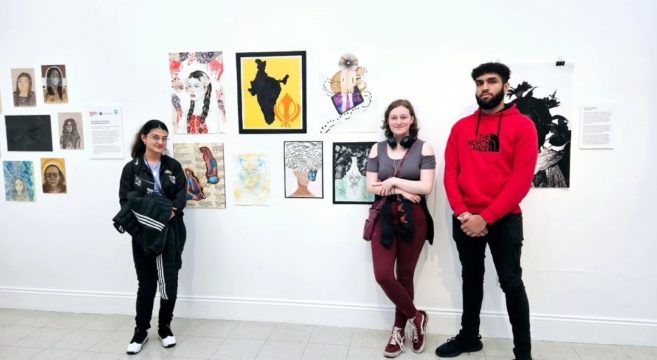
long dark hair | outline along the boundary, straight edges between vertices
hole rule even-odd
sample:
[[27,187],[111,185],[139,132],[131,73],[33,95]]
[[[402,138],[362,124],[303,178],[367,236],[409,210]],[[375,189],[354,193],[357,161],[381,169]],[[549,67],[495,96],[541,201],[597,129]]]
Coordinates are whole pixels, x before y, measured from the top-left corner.
[[[204,97],[201,118],[200,122],[204,124],[208,113],[209,109],[212,87],[210,79],[206,73],[200,70],[195,71],[191,72],[188,78],[194,78],[198,80],[202,83],[207,82],[207,86],[206,91]],[[187,118],[187,122],[188,124],[193,114],[195,106],[195,101],[191,99]]]
[[29,97],[32,90],[33,84],[32,77],[29,73],[25,72],[22,72],[17,76],[16,81],[16,86],[15,93],[18,95],[20,95],[20,91],[18,87],[18,82],[21,77],[23,77],[27,78],[29,83],[28,96]]
[[413,139],[417,139],[418,133],[419,132],[418,121],[413,106],[409,100],[403,99],[399,99],[390,103],[385,112],[383,122],[381,128],[385,130],[385,135],[387,139],[393,136],[388,123],[388,118],[392,110],[397,107],[402,106],[408,109],[410,114],[413,118],[413,122],[410,126],[409,131],[409,136]]
[[160,120],[153,119],[148,121],[141,127],[140,131],[136,135],[132,147],[131,154],[132,158],[136,158],[144,155],[146,150],[146,146],[141,138],[141,135],[147,136],[151,130],[156,129],[161,129],[169,133],[167,126]]
[[59,76],[59,82],[57,86],[56,85],[57,94],[60,100],[63,99],[63,76],[61,70],[57,67],[50,67],[47,71],[46,75],[47,93],[51,96],[55,94],[54,90],[53,89],[55,88],[51,82],[50,78],[50,74],[54,71],[56,71]]
[[[64,121],[62,128],[62,134],[60,138],[60,144],[62,148],[66,148],[67,143],[72,143],[74,149],[78,149],[80,146],[80,136],[77,129],[77,124],[73,118],[69,118]],[[73,130],[69,133],[67,133],[66,128],[67,124],[71,124]]]

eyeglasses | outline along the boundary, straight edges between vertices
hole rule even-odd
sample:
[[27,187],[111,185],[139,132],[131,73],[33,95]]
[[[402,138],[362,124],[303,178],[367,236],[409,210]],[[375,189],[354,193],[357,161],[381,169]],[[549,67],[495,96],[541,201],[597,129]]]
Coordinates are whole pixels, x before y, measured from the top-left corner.
[[158,135],[152,135],[150,136],[149,136],[152,140],[157,142],[158,141],[166,142],[168,141],[168,137],[167,136],[161,137]]
[[58,178],[59,176],[59,174],[57,173],[47,173],[46,175],[45,173],[45,178]]

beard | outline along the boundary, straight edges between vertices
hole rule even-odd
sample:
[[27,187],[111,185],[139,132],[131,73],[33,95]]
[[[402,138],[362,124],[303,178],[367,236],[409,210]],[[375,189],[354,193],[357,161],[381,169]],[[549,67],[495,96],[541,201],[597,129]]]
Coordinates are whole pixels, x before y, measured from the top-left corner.
[[494,108],[499,105],[503,101],[504,97],[504,91],[503,89],[498,92],[498,93],[493,95],[489,100],[484,100],[478,96],[476,95],[475,95],[477,103],[481,109],[485,110],[489,110]]

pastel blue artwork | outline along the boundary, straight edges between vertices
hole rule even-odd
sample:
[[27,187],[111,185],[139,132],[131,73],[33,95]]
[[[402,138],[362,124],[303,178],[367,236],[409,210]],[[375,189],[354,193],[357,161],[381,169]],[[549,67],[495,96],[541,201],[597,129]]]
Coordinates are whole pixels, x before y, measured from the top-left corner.
[[31,202],[35,201],[34,173],[33,166],[33,162],[29,161],[3,161],[3,168],[5,183],[5,197],[7,201],[16,201]]

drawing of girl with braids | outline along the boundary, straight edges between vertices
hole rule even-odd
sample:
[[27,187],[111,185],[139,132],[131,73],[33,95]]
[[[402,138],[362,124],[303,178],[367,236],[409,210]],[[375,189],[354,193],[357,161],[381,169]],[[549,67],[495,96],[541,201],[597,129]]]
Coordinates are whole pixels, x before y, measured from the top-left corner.
[[185,82],[185,89],[190,98],[190,104],[186,119],[187,119],[187,134],[203,134],[208,133],[208,127],[206,121],[210,105],[210,101],[212,90],[212,85],[209,78],[206,73],[200,70],[197,70],[190,73],[189,77]]
[[210,52],[182,52],[169,54],[169,64],[171,79],[171,92],[172,117],[175,133],[200,134],[224,132],[226,124],[224,102],[224,92],[221,80],[223,72],[223,57],[220,51]]

